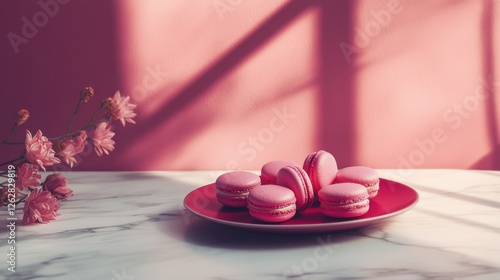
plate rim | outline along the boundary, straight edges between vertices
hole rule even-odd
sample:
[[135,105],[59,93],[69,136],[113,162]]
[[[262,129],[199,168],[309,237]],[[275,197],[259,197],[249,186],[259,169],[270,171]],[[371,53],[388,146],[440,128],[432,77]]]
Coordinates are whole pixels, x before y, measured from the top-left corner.
[[[191,191],[184,197],[183,204],[185,208],[194,215],[203,219],[216,223],[229,226],[254,230],[260,231],[279,232],[319,232],[344,230],[363,227],[377,223],[401,214],[410,210],[418,204],[420,197],[419,193],[413,188],[403,183],[384,178],[379,179],[391,183],[396,183],[407,188],[414,193],[414,200],[407,206],[395,211],[381,215],[367,218],[363,218],[355,220],[337,221],[329,223],[305,224],[293,224],[289,225],[279,224],[255,224],[251,223],[222,220],[204,215],[191,208],[187,205],[187,200],[190,195],[199,190],[214,185],[214,183],[207,184],[199,187]],[[332,229],[332,227],[342,227],[342,229]]]

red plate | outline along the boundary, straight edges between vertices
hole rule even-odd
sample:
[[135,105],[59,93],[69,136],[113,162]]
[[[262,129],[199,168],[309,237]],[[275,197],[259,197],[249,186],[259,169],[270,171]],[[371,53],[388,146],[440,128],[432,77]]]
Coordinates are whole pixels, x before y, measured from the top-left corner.
[[224,206],[218,202],[215,196],[215,184],[210,184],[199,188],[189,193],[184,200],[184,207],[195,215],[210,221],[231,226],[255,230],[274,232],[296,232],[300,233],[313,232],[322,232],[335,231],[362,227],[377,223],[394,216],[401,214],[415,206],[419,198],[418,193],[410,187],[401,183],[385,179],[380,179],[380,187],[378,195],[370,201],[370,208],[367,213],[359,217],[347,219],[336,219],[325,216],[321,212],[317,202],[311,208],[299,213],[292,219],[282,223],[273,224],[261,222],[252,218],[246,208],[237,209]]

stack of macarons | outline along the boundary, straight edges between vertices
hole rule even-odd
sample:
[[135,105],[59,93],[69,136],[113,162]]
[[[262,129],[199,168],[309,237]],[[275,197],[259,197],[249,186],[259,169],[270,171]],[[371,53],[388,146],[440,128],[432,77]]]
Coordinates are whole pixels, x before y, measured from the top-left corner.
[[326,151],[321,150],[308,155],[301,166],[289,161],[278,160],[269,162],[262,166],[260,175],[247,171],[232,171],[220,175],[215,182],[217,200],[226,207],[247,208],[251,216],[260,221],[274,223],[283,222],[293,218],[296,214],[312,207],[315,199],[319,200],[321,211],[324,215],[335,218],[351,218],[361,216],[369,210],[369,201],[377,195],[379,187],[379,176],[374,169],[364,166],[354,166],[338,169],[337,163],[333,155]]

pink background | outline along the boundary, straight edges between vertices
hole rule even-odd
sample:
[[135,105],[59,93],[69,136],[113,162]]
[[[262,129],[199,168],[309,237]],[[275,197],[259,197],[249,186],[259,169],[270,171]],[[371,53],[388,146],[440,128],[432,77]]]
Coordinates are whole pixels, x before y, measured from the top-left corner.
[[[0,6],[0,77],[2,87],[0,109],[0,138],[4,138],[10,128],[15,113],[21,108],[30,109],[31,117],[12,140],[23,141],[25,128],[35,132],[38,128],[51,137],[64,133],[82,87],[90,85],[96,89],[96,96],[84,107],[75,124],[83,126],[101,100],[119,90],[137,104],[137,124],[116,125],[116,149],[111,155],[99,158],[91,151],[84,152],[75,170],[120,170],[257,169],[268,160],[283,159],[301,162],[309,152],[323,148],[335,155],[340,167],[359,164],[380,168],[455,168],[500,169],[499,115],[500,59],[495,51],[500,49],[500,1],[412,1],[380,0],[368,1],[168,0],[143,1],[135,0],[114,1],[42,0],[38,1],[1,1]],[[22,36],[26,20],[39,25],[24,42],[14,46],[9,40],[9,31]],[[19,156],[22,146],[2,146],[0,150],[0,162]]]

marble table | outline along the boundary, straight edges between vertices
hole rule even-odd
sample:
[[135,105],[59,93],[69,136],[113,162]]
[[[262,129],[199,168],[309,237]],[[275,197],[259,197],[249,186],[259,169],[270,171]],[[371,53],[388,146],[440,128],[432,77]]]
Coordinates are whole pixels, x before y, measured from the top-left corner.
[[[43,225],[16,227],[16,272],[7,271],[8,229],[4,225],[0,230],[0,251],[3,255],[0,279],[104,279],[108,280],[155,279],[424,279],[500,279],[500,171],[448,170],[378,170],[382,177],[404,183],[418,191],[421,200],[411,210],[380,223],[361,228],[343,231],[301,234],[277,234],[249,231],[209,222],[191,214],[183,207],[183,199],[192,190],[214,181],[221,172],[65,172],[76,195],[61,204],[60,215],[56,221]],[[0,214],[0,219],[6,223],[8,210],[4,206]],[[17,214],[20,219],[22,210],[18,209]]]

